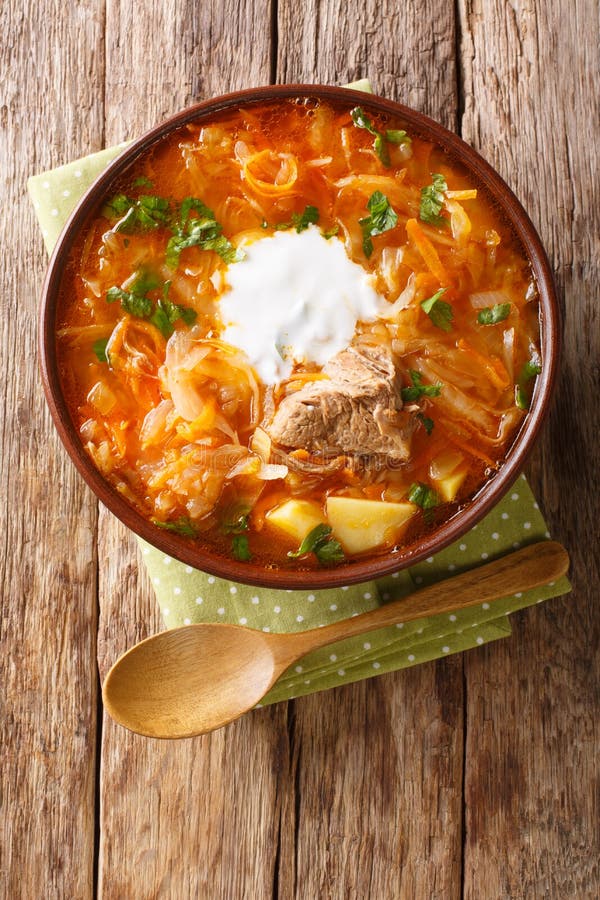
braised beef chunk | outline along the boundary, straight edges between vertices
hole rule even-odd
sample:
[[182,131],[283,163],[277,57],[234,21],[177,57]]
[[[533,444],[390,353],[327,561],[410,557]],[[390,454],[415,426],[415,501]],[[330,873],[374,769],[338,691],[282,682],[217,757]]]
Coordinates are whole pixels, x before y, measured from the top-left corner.
[[403,460],[409,457],[411,435],[414,427],[414,417],[402,409],[399,380],[390,353],[381,348],[349,347],[336,355],[323,367],[327,379],[311,382],[300,390],[284,398],[271,422],[265,425],[274,443],[286,448],[303,448],[313,453],[382,454],[394,459]]

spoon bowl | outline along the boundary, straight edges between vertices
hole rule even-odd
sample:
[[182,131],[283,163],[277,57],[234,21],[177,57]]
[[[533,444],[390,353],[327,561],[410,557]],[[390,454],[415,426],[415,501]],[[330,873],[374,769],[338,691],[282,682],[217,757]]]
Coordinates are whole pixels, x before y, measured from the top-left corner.
[[[111,715],[133,731],[150,736],[184,736],[190,733],[190,713],[193,708],[193,733],[202,733],[215,727],[214,722],[226,724],[259,702],[277,678],[276,662],[267,634],[240,626],[223,624],[185,626],[167,631],[141,642],[124,655],[110,671],[104,686],[105,704]],[[126,709],[126,722],[122,717]]]
[[556,579],[567,572],[569,560],[566,550],[554,541],[543,541],[386,604],[372,611],[320,628],[292,634],[270,634],[240,626],[208,623],[185,626],[160,633],[136,645],[121,657],[109,671],[103,686],[103,697],[106,709],[115,720],[135,732],[155,738],[183,738],[205,733],[228,724],[258,703],[286,669],[307,653],[332,643],[390,625],[457,610],[540,586]]

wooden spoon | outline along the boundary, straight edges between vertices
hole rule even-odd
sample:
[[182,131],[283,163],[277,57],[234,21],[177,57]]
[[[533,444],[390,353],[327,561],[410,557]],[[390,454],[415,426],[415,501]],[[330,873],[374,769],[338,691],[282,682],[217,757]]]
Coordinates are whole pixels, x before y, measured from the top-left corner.
[[103,696],[106,709],[115,720],[134,732],[154,738],[182,738],[202,734],[226,725],[256,705],[288,667],[309,652],[340,640],[394,624],[462,609],[543,585],[556,579],[568,570],[569,560],[566,550],[558,543],[545,540],[384,605],[372,611],[316,629],[297,633],[273,634],[229,624],[197,624],[165,631],[147,639],[130,649],[113,665],[104,682]]

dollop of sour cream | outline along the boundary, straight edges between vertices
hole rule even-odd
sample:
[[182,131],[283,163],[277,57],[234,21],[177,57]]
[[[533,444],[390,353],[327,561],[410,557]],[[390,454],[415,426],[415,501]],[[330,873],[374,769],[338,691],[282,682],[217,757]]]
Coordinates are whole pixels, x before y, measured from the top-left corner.
[[240,262],[230,265],[226,271],[224,289],[219,302],[223,340],[243,350],[265,384],[275,384],[290,376],[294,363],[315,363],[321,366],[351,342],[358,321],[372,322],[385,306],[385,301],[374,289],[373,276],[348,258],[342,242],[337,238],[325,239],[317,227],[311,226],[303,232],[281,231],[245,246],[246,257]]

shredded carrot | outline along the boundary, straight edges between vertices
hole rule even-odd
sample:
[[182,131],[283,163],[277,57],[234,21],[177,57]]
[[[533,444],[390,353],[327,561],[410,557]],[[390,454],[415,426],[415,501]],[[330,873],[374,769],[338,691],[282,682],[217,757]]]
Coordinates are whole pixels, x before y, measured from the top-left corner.
[[500,390],[506,389],[511,382],[509,374],[505,367],[499,358],[495,356],[487,357],[477,351],[465,340],[461,338],[457,342],[457,347],[468,354],[477,361],[488,375],[492,384]]
[[466,189],[464,190],[447,190],[445,193],[446,197],[450,199],[461,200],[468,200],[477,198],[477,189]]
[[448,276],[442,264],[438,254],[430,240],[426,236],[415,218],[407,220],[406,229],[409,238],[421,255],[425,263],[429,269],[441,283],[448,284]]
[[[259,195],[270,196],[281,196],[290,194],[298,178],[298,166],[296,158],[293,154],[285,153],[277,153],[267,149],[254,154],[247,158],[243,163],[242,172],[244,179]],[[272,176],[272,180],[265,180]],[[259,173],[264,177],[259,177]]]

